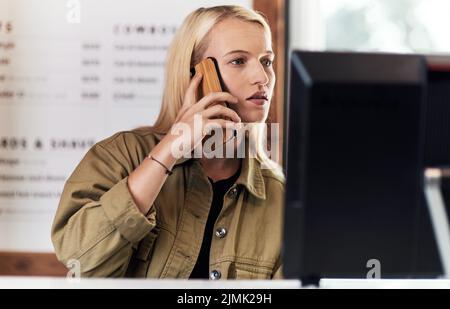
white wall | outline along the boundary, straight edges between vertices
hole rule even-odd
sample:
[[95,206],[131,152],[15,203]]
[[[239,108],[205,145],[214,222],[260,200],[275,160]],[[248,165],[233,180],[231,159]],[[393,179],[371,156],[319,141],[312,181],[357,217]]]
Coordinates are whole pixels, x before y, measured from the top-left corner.
[[325,26],[324,24],[319,0],[291,0],[289,9],[290,21],[289,30],[290,28],[290,49],[316,50],[321,50],[325,49]]

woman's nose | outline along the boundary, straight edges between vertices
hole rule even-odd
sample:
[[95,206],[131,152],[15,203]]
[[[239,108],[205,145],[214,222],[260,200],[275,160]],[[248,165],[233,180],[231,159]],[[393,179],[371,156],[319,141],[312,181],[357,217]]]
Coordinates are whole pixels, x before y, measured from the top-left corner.
[[264,66],[260,63],[257,64],[256,63],[252,70],[252,84],[256,84],[265,85],[269,83],[269,77],[267,73],[264,68]]

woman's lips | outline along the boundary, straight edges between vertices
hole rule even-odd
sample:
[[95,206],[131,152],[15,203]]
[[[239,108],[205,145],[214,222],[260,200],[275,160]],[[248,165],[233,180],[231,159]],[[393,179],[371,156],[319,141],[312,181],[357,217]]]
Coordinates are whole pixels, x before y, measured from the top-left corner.
[[248,99],[246,100],[256,105],[261,106],[263,106],[269,101],[265,99]]

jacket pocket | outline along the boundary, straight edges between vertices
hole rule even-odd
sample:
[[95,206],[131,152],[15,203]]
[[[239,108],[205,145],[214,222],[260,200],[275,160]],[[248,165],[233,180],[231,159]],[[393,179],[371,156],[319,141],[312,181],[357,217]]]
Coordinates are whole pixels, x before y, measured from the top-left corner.
[[155,226],[148,234],[139,244],[137,250],[134,254],[126,275],[127,277],[146,278],[148,268],[151,260],[151,256],[154,248],[156,239],[159,233],[159,228]]
[[236,265],[235,268],[235,279],[240,280],[267,280],[271,279],[272,273],[269,269],[261,267],[254,266],[252,267],[248,267]]

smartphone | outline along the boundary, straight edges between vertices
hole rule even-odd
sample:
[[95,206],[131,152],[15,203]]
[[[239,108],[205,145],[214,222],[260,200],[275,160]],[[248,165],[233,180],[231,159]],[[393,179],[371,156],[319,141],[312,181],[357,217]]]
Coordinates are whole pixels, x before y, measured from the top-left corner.
[[198,72],[202,74],[203,78],[198,92],[198,101],[202,98],[212,92],[222,92],[223,90],[221,78],[217,62],[214,58],[206,58],[198,64],[195,67],[191,72],[192,76]]
[[[223,87],[223,81],[220,74],[217,61],[215,58],[210,57],[203,60],[195,66],[195,68],[191,69],[191,76],[194,76],[197,72],[201,73],[203,77],[200,86],[198,90],[197,99],[199,100],[210,93],[215,92],[223,92],[225,87]],[[237,131],[233,130],[232,136],[235,137]],[[229,108],[229,106],[225,101],[223,105]],[[226,135],[224,135],[224,143],[226,139]]]

